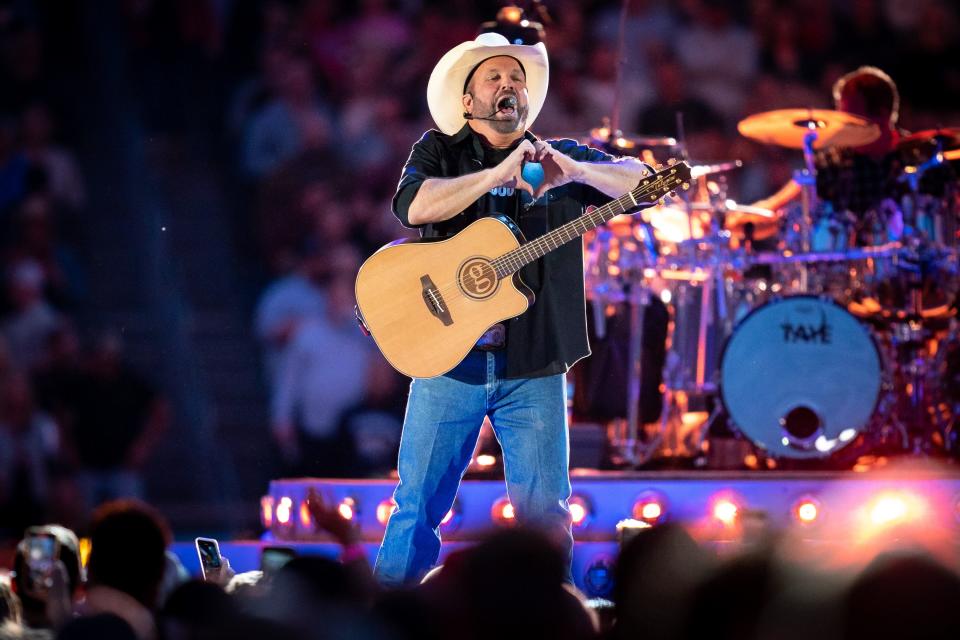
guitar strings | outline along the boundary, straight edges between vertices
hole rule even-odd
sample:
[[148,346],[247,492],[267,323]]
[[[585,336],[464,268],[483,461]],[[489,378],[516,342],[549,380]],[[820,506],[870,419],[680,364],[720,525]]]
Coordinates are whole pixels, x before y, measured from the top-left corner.
[[[607,222],[604,210],[616,203],[624,213],[631,208],[620,202],[629,196],[646,202],[644,191],[653,192],[664,180],[664,175],[654,174],[654,179],[641,188],[628,192],[587,214],[582,215],[531,241],[519,246],[488,262],[479,278],[488,277],[492,274],[495,280],[501,281],[514,274],[527,264],[577,237],[582,237],[583,233],[578,233],[544,252],[539,256],[535,256],[529,260],[523,260],[522,252],[538,252],[549,243],[548,237],[567,227],[574,230],[577,224],[587,219],[594,223],[593,229]],[[465,295],[461,288],[461,283],[469,289],[477,283],[477,279],[468,274],[458,279],[435,288],[434,291],[442,296],[455,288],[460,295]],[[500,277],[498,266],[510,268],[513,270]],[[591,229],[583,229],[585,233]],[[510,254],[518,254],[512,258]]]
[[[554,233],[567,226],[587,218],[593,220],[594,216],[600,220],[593,228],[600,226],[608,221],[603,219],[606,214],[596,215],[631,194],[636,201],[648,202],[647,198],[650,192],[656,191],[658,187],[662,190],[666,186],[659,184],[665,180],[664,171],[653,174],[650,181],[586,214],[582,215],[550,232],[529,242],[519,246],[490,261],[485,265],[484,274],[492,271],[494,277],[499,283],[516,273],[521,268],[541,256],[535,257],[518,265],[513,262],[520,261],[519,257],[510,258],[501,266],[516,267],[510,273],[506,273],[503,277],[497,275],[498,269],[492,265],[501,261],[510,254],[536,246],[540,248],[537,243],[544,243],[547,235]],[[462,291],[461,282],[469,282],[475,285],[477,280],[468,275],[461,278],[456,278],[451,282],[446,282],[432,289],[433,295],[439,295],[442,301],[445,294],[456,293],[463,297],[470,298]],[[406,303],[399,301],[387,304],[391,307]],[[570,238],[566,242],[572,241],[575,236]],[[556,246],[547,251],[554,249],[562,245]],[[681,184],[677,181],[673,186]],[[656,199],[650,202],[651,206]],[[449,304],[444,305],[449,309]]]

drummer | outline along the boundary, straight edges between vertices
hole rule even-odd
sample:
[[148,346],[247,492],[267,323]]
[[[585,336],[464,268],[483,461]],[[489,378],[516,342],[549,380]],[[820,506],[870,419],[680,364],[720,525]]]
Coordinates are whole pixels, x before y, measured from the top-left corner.
[[[903,190],[896,181],[902,170],[902,162],[896,150],[901,135],[896,126],[899,113],[899,92],[891,77],[877,67],[863,66],[841,77],[832,88],[837,110],[864,118],[878,127],[881,134],[871,143],[853,148],[830,147],[816,154],[817,192],[819,199],[831,203],[835,211],[851,211],[860,221],[868,211],[879,209],[883,201]],[[754,205],[776,210],[784,207],[801,196],[801,186],[792,180],[771,196],[759,201]]]

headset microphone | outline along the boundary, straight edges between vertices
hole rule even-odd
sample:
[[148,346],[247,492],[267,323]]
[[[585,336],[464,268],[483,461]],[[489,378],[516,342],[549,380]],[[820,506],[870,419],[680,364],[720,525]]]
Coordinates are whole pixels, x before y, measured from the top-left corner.
[[518,103],[516,97],[511,95],[507,95],[498,102],[496,110],[485,117],[475,116],[467,112],[463,112],[463,118],[469,120],[482,120],[495,121],[498,119],[494,117],[500,110],[507,108],[512,108],[516,112]]

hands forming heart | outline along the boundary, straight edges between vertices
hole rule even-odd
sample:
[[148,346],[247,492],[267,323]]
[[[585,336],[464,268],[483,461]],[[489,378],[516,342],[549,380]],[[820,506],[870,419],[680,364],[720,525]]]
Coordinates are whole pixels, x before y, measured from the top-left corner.
[[578,162],[558,151],[546,143],[538,140],[534,144],[535,152],[533,162],[540,165],[541,170],[532,169],[530,178],[541,177],[538,185],[524,175],[524,179],[534,187],[533,199],[538,199],[545,193],[551,189],[562,186],[577,179],[581,172]]

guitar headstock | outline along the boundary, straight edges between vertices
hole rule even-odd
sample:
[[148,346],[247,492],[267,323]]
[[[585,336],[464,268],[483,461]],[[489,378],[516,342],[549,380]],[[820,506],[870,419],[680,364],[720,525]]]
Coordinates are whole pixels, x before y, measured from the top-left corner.
[[636,188],[631,192],[637,203],[645,203],[652,205],[662,198],[668,195],[675,195],[677,191],[688,189],[692,179],[691,168],[686,162],[670,159],[666,166],[658,165],[655,173],[642,179]]

